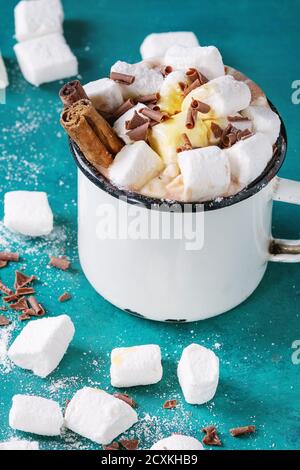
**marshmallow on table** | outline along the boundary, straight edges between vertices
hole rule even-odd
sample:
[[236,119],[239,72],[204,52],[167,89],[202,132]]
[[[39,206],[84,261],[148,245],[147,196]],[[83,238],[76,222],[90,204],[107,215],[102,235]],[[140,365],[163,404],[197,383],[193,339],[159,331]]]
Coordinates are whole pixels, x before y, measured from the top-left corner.
[[131,120],[134,115],[136,111],[141,117],[146,118],[139,112],[143,109],[147,107],[146,105],[141,103],[137,103],[134,107],[130,109],[119,117],[114,123],[113,127],[118,136],[127,144],[131,143],[133,142],[127,134],[128,130],[127,128],[126,130],[126,122]]
[[201,201],[208,200],[224,195],[228,189],[230,182],[230,165],[226,154],[216,145],[207,147],[184,151],[178,154],[178,162],[184,183],[185,200]]
[[67,44],[62,34],[57,33],[47,35],[32,39],[15,45],[14,50],[22,73],[25,79],[30,83],[36,86],[46,83],[76,75],[78,72],[78,63],[76,58]]
[[279,116],[268,107],[262,106],[250,106],[242,112],[243,116],[247,117],[253,121],[253,127],[256,132],[262,133],[268,137],[272,145],[277,141],[280,131],[281,124]]
[[212,80],[204,85],[197,88],[189,93],[185,98],[182,104],[182,110],[187,110],[193,100],[197,100],[210,106],[211,109],[206,113],[198,113],[203,119],[207,119],[230,116],[233,115],[249,106],[251,99],[251,94],[248,86],[243,82],[235,80],[232,76],[226,75]]
[[109,176],[112,182],[121,187],[127,188],[131,190],[138,190],[145,185],[148,181],[157,176],[164,166],[162,161],[158,154],[144,141],[138,141],[132,144],[125,145],[119,153],[115,157],[113,162],[109,168]]
[[39,443],[35,441],[21,440],[15,439],[11,439],[11,440],[4,442],[0,442],[0,451],[3,450],[39,450]]
[[6,68],[2,57],[1,52],[0,53],[0,90],[6,88],[8,85],[9,84],[8,79]]
[[75,393],[67,407],[65,415],[65,426],[74,432],[99,444],[106,445],[112,442],[116,437],[124,432],[137,422],[138,419],[137,414],[132,407],[123,401],[109,394],[102,390],[88,387],[84,387]]
[[228,149],[224,150],[228,157],[233,181],[240,184],[244,187],[257,178],[262,173],[270,159],[272,158],[273,150],[269,138],[264,134],[258,133],[253,136],[238,142]]
[[4,225],[11,230],[15,232],[30,236],[44,236],[49,234],[53,228],[53,215],[49,205],[47,195],[45,192],[32,191],[12,191],[6,193],[4,199]]
[[177,434],[175,434],[160,440],[153,445],[150,450],[204,450],[202,443],[193,437]]
[[129,387],[143,385],[155,384],[161,380],[163,372],[161,362],[161,353],[159,345],[149,344],[151,345],[145,345],[130,347],[113,349],[111,353],[111,369],[110,367],[111,382],[112,386],[119,387]]
[[51,373],[58,365],[63,357],[74,335],[75,329],[70,317],[66,315],[61,315],[56,317],[52,317],[33,320],[25,326],[10,347],[8,351],[8,357],[18,366],[24,369],[32,370],[33,373],[41,377],[45,377]]
[[111,72],[116,72],[120,73],[134,76],[135,78],[131,85],[119,84],[122,90],[123,95],[124,99],[131,97],[136,97],[140,95],[146,95],[156,93],[158,92],[163,82],[163,77],[160,71],[152,68],[144,62],[141,62],[133,64],[125,63],[127,62],[117,61],[111,68]]
[[14,11],[15,21],[15,32],[16,38],[19,42],[45,35],[53,33],[62,33],[63,11],[60,0],[21,0],[16,6]]
[[169,47],[176,45],[187,47],[198,46],[199,43],[197,38],[193,32],[165,32],[163,33],[153,33],[147,36],[142,43],[140,47],[140,52],[143,59],[150,59],[150,58],[163,56]]
[[98,80],[90,82],[84,85],[84,90],[96,109],[108,114],[111,113],[120,106],[121,106],[123,102],[123,98],[121,90],[119,84],[112,80],[108,78],[103,78]]
[[184,349],[177,370],[179,382],[183,392],[186,402],[193,404],[204,404],[214,397],[218,385],[219,377],[219,358],[210,350],[197,344],[192,344]]
[[200,47],[202,46],[186,47],[176,45],[169,48],[166,52],[164,58],[164,64],[172,66],[174,70],[178,70],[178,69],[187,71],[190,68],[196,68],[209,80],[225,75],[225,71],[222,57],[218,49],[214,46]]
[[9,424],[11,428],[22,431],[47,436],[53,436],[60,435],[60,431],[64,420],[59,404],[55,401],[37,396],[27,395],[14,395],[9,415]]

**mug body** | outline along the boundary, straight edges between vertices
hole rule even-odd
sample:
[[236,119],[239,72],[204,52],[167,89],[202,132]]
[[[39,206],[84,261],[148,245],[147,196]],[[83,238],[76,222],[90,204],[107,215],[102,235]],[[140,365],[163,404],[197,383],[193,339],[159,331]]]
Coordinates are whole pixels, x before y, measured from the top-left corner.
[[[269,255],[268,251],[271,235],[272,202],[274,179],[254,195],[232,205],[209,211],[183,212],[176,213],[171,223],[173,229],[167,235],[163,233],[166,222],[170,223],[170,213],[130,204],[115,197],[94,184],[79,169],[78,174],[78,238],[80,262],[85,275],[96,291],[113,304],[123,310],[145,318],[159,321],[178,322],[203,320],[226,312],[244,301],[257,287],[265,272]],[[160,217],[161,230],[150,233],[149,222],[151,218]],[[178,229],[185,225],[190,229],[185,236],[178,236]]]

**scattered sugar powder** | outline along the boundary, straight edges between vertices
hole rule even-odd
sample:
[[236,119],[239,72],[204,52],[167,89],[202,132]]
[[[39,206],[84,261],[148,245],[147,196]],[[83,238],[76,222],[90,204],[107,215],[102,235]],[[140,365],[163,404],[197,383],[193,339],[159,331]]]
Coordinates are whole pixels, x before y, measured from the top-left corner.
[[13,364],[10,360],[7,355],[7,351],[11,341],[12,333],[14,330],[16,325],[15,322],[13,322],[7,326],[3,327],[0,328],[0,373],[5,374],[9,373],[12,369],[14,365]]

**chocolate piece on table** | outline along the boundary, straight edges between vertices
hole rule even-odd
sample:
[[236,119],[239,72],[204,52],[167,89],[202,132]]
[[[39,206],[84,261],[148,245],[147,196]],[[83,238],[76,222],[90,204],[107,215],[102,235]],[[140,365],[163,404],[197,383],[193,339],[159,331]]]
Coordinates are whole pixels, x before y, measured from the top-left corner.
[[32,315],[39,316],[43,316],[45,312],[44,308],[38,302],[35,297],[31,296],[28,299],[28,301],[30,305],[34,312]]
[[126,130],[131,130],[136,128],[148,122],[148,119],[144,118],[138,113],[135,110],[132,118],[125,123]]
[[114,393],[113,395],[114,397],[119,399],[123,401],[129,405],[133,408],[136,408],[137,406],[136,402],[130,396],[126,394],[118,393]]
[[6,286],[0,281],[0,291],[1,291],[7,295],[12,295],[14,294],[12,290]]
[[64,302],[72,298],[71,297],[71,296],[69,292],[64,292],[64,293],[60,295],[58,299],[60,302]]
[[6,325],[10,324],[10,320],[5,317],[6,316],[0,315],[0,326],[8,326]]
[[149,126],[149,122],[147,120],[147,122],[133,129],[129,130],[126,134],[131,140],[136,141],[144,140],[144,142],[147,138]]
[[71,263],[70,262],[66,256],[57,257],[53,256],[50,256],[50,258],[49,265],[51,266],[65,271],[69,269]]
[[8,262],[6,261],[0,260],[0,269],[6,267]]
[[214,446],[222,446],[222,443],[218,435],[217,436],[217,431],[215,426],[211,425],[212,426],[208,426],[202,429],[202,432],[206,433],[206,435],[203,439],[202,442],[207,445]]
[[129,85],[130,85],[134,82],[135,78],[133,75],[130,75],[112,71],[110,74],[110,79],[122,84]]
[[61,88],[59,92],[59,96],[61,100],[65,106],[69,106],[78,101],[81,99],[88,99],[88,97],[84,89],[81,84],[79,80],[74,80],[67,83]]
[[191,108],[188,108],[186,119],[186,124],[187,129],[193,129],[195,125],[195,123],[197,116],[197,110],[194,109],[190,107]]
[[18,262],[19,260],[19,253],[9,252],[0,252],[0,261],[9,261]]
[[256,426],[252,425],[248,425],[248,426],[239,427],[230,429],[230,433],[233,437],[237,437],[242,435],[254,433],[256,430]]
[[211,110],[211,107],[205,103],[202,102],[198,100],[192,100],[191,104],[191,108],[192,108],[196,110],[201,113],[206,114]]
[[27,301],[25,297],[20,297],[17,302],[13,303],[10,304],[10,308],[11,308],[17,311],[22,311],[28,309],[28,305]]
[[29,276],[19,271],[16,271],[15,274],[15,278],[14,287],[16,290],[21,287],[23,287],[35,280],[36,280],[36,276],[33,275]]
[[8,303],[13,302],[18,300],[18,295],[14,293],[13,294],[3,297],[3,300]]
[[18,296],[25,295],[34,294],[35,292],[34,288],[30,287],[20,287],[16,289],[16,293],[14,293]]
[[24,310],[18,317],[19,320],[21,321],[25,321],[30,320],[32,316],[30,312],[31,309],[26,309],[28,310]]
[[119,450],[119,443],[115,441],[110,444],[103,446],[103,450]]
[[164,403],[163,408],[166,409],[173,409],[177,407],[177,400],[175,399],[170,399],[172,400],[168,400]]
[[217,124],[213,122],[211,124],[211,129],[214,135],[214,136],[216,139],[221,138],[223,132],[221,127]]
[[135,101],[131,98],[129,98],[120,106],[114,111],[113,115],[116,120],[118,118],[130,109],[134,107],[135,105]]
[[121,446],[127,450],[136,450],[138,449],[139,441],[138,439],[121,439],[120,442]]

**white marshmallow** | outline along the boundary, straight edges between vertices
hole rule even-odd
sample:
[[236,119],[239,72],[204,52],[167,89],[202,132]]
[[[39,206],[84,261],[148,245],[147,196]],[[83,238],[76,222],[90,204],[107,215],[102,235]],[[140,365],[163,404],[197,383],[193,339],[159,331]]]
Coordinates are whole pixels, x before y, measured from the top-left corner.
[[12,191],[5,194],[4,203],[4,225],[12,231],[26,235],[35,237],[48,235],[53,230],[53,215],[49,205],[47,195],[45,192],[32,191]]
[[112,442],[116,437],[124,432],[137,422],[138,418],[134,409],[123,401],[118,399],[102,390],[88,387],[84,387],[75,393],[67,407],[65,415],[65,424],[70,430],[99,444],[106,445]]
[[11,439],[11,440],[4,442],[0,442],[0,451],[3,450],[39,450],[39,443],[36,441],[21,440],[15,439]]
[[133,75],[135,78],[134,82],[130,85],[125,85],[120,84],[122,91],[124,99],[131,97],[136,97],[140,95],[144,95],[151,94],[158,92],[161,86],[163,81],[163,77],[161,73],[157,70],[149,67],[145,62],[141,62],[133,64],[125,63],[127,62],[118,61],[111,67],[111,71],[131,75]]
[[178,155],[178,162],[183,178],[184,183],[185,199],[189,201],[201,201],[213,199],[223,195],[228,189],[230,182],[230,168],[228,158],[220,148],[216,146],[211,146],[180,152]]
[[216,78],[225,74],[224,66],[221,54],[217,48],[213,46],[201,47],[202,46],[186,47],[176,45],[169,48],[166,52],[164,59],[164,63],[173,67],[174,71],[180,69],[185,71],[189,68],[196,68],[209,80]]
[[113,162],[109,168],[109,177],[115,184],[121,187],[125,187],[132,190],[138,190],[143,186],[151,179],[158,175],[158,174],[163,168],[163,164],[161,159],[157,153],[144,141],[138,141],[132,144],[125,145],[122,149],[116,156]]
[[45,377],[51,373],[58,365],[63,357],[74,335],[75,329],[70,317],[66,315],[61,315],[56,317],[52,317],[33,320],[25,326],[10,347],[8,351],[8,357],[18,366],[24,369],[32,370],[33,373],[41,377]]
[[117,387],[129,387],[143,385],[155,384],[161,380],[163,372],[161,362],[161,353],[159,345],[149,344],[151,345],[145,345],[123,348],[116,348],[111,351],[111,369],[110,367],[111,382],[112,386]]
[[127,144],[128,144],[133,142],[127,134],[128,130],[126,128],[126,121],[130,121],[133,116],[135,112],[135,111],[143,117],[146,118],[140,112],[140,110],[146,108],[144,107],[148,107],[146,105],[141,103],[137,103],[134,107],[130,109],[118,118],[115,122],[113,126],[114,129],[118,136]]
[[90,82],[84,85],[84,89],[95,108],[106,113],[111,113],[120,106],[123,102],[123,98],[121,89],[118,83],[108,78],[103,78],[98,80]]
[[45,35],[53,33],[62,33],[63,10],[60,0],[23,0],[18,3],[14,9],[15,23],[15,32],[16,38],[19,42]]
[[183,70],[180,70],[169,73],[164,80],[159,92],[160,96],[158,103],[160,107],[161,111],[164,111],[172,115],[181,111],[181,107],[183,99],[183,93],[179,83],[187,83],[187,76]]
[[46,83],[76,75],[78,72],[78,63],[76,58],[67,44],[62,34],[56,33],[32,39],[15,45],[14,50],[22,73],[25,79],[30,83],[36,86]]
[[196,89],[190,92],[183,101],[182,107],[183,111],[188,109],[192,100],[198,100],[210,106],[210,111],[204,114],[200,112],[201,117],[205,119],[223,117],[234,115],[249,106],[251,99],[251,93],[249,87],[244,82],[235,80],[232,76],[227,75],[225,76],[219,77]]
[[43,398],[38,396],[24,395],[14,395],[9,415],[9,424],[13,429],[36,434],[48,436],[53,436],[60,435],[60,431],[64,421],[62,413],[58,403],[53,400]]
[[0,90],[6,88],[8,85],[9,84],[8,77],[5,65],[0,51]]
[[199,45],[198,39],[193,32],[165,32],[163,33],[153,33],[147,36],[142,43],[140,47],[140,52],[143,59],[149,59],[155,57],[160,57],[164,55],[167,50],[173,45],[177,45],[185,47],[191,47]]
[[238,142],[224,151],[227,155],[230,165],[231,173],[233,181],[240,184],[244,187],[254,180],[262,173],[270,159],[272,158],[273,150],[268,137],[261,133],[258,133],[253,136]]
[[193,437],[177,434],[175,434],[160,440],[153,445],[150,450],[204,450],[202,443]]
[[280,131],[281,123],[278,115],[274,112],[268,107],[264,106],[250,106],[242,112],[242,115],[247,117],[253,121],[253,127],[256,132],[262,133],[266,135],[269,139],[272,145],[277,141]]
[[186,401],[191,404],[202,404],[207,402],[214,397],[218,385],[219,377],[219,358],[210,350],[197,344],[192,344],[184,349],[180,360],[178,366],[177,372],[180,385]]

